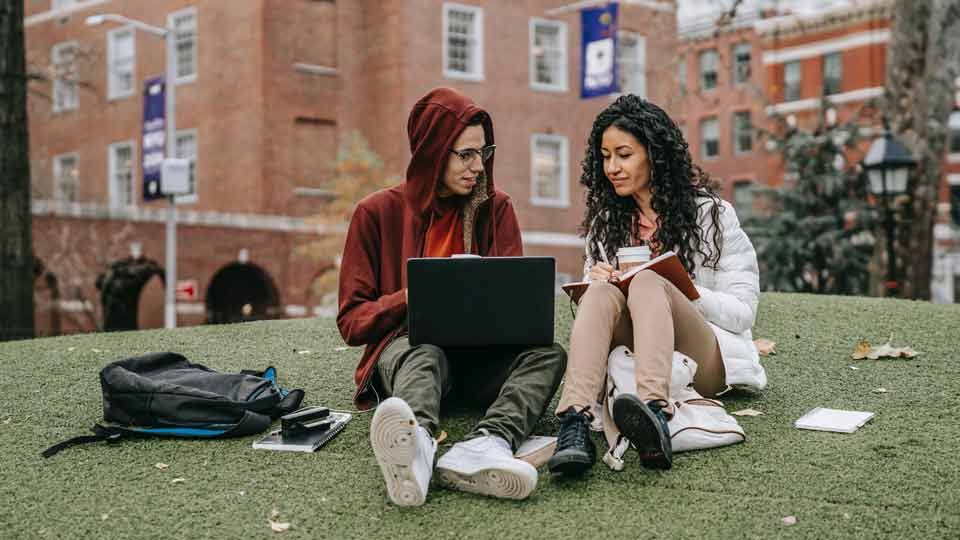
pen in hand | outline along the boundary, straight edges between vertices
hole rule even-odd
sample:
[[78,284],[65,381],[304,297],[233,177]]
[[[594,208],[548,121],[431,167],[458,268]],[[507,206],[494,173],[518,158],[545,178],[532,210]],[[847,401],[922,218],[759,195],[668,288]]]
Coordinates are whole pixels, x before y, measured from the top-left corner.
[[603,246],[599,241],[595,241],[595,245],[604,263],[611,267],[611,273],[607,281],[617,281],[618,277],[613,269]]

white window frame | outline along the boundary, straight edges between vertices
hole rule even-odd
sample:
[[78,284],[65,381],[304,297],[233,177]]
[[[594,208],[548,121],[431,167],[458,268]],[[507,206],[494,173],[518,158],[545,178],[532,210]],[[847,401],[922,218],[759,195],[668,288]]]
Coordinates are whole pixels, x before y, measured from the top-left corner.
[[[803,67],[801,61],[797,60],[784,63],[783,79],[784,97],[784,102],[789,102],[801,100],[803,93],[802,89],[803,79]],[[788,89],[790,88],[789,69],[792,66],[797,66],[797,78],[795,82],[797,87],[797,94],[791,98],[788,94]]]
[[[741,221],[746,217],[749,217],[753,212],[753,205],[755,202],[755,193],[752,192],[755,183],[753,180],[746,178],[740,178],[732,180],[731,184],[731,202]],[[743,208],[742,205],[738,204],[737,195],[738,188],[750,190],[750,208]]]
[[[198,198],[198,181],[199,177],[198,170],[199,143],[198,130],[195,128],[176,130],[174,144],[175,152],[178,147],[177,141],[184,136],[192,136],[194,141],[195,155],[191,158],[193,167],[190,181],[193,186],[193,193],[182,195],[175,195],[175,200],[177,204],[192,204],[197,202]],[[178,152],[177,158],[181,157]]]
[[[619,36],[617,56],[617,60],[621,83],[621,93],[625,94],[631,93],[645,99],[647,97],[646,82],[646,37],[636,32],[624,31],[619,31]],[[639,83],[636,84],[636,92],[634,88],[627,89],[622,83],[626,80],[624,75],[628,66],[632,67],[631,72],[635,75],[639,74]],[[624,38],[634,39],[637,46],[633,51],[632,58],[628,58],[622,53],[626,50],[622,45],[628,41]],[[630,81],[636,81],[637,79],[631,77]]]
[[[731,115],[731,124],[732,146],[734,150],[734,155],[741,155],[748,154],[753,152],[753,146],[752,119],[752,112],[748,110],[733,111]],[[746,128],[750,136],[751,141],[749,149],[744,150],[740,148],[740,141],[738,129],[738,123],[737,121],[738,115],[746,114],[748,122],[748,126]]]
[[[112,208],[128,208],[136,206],[136,196],[137,160],[136,147],[133,140],[127,140],[108,145],[108,188],[109,206]],[[129,181],[130,199],[129,203],[124,202],[119,191],[120,187],[117,181],[118,172],[117,151],[124,147],[130,148],[130,176]]]
[[[751,67],[753,50],[750,42],[740,42],[735,44],[731,48],[731,77],[732,85],[738,87],[748,84],[752,76],[752,71]],[[745,49],[747,54],[746,72],[743,80],[739,80],[741,75],[738,62],[738,54]]]
[[176,43],[174,46],[174,60],[177,65],[174,66],[174,72],[176,75],[175,83],[179,85],[196,81],[199,70],[198,40],[199,28],[197,10],[193,6],[167,14],[167,28],[174,28],[174,24],[177,18],[188,15],[192,16],[193,22],[193,39],[192,43],[193,73],[182,76],[179,75],[179,59],[176,53]]
[[[55,44],[51,49],[51,63],[54,73],[52,96],[52,112],[61,112],[77,110],[79,105],[77,77],[77,67],[76,54],[79,46],[77,41],[66,41]],[[72,67],[68,69],[66,74],[60,72],[60,57],[63,53],[61,51],[69,48],[73,49]],[[68,103],[62,104],[64,92],[68,92],[71,97]],[[72,77],[68,80],[64,77]]]
[[[484,11],[481,7],[448,2],[443,3],[442,57],[443,73],[444,78],[473,81],[484,81]],[[470,72],[453,71],[448,68],[449,28],[449,15],[450,11],[458,11],[469,12],[473,14],[475,23],[474,28],[475,33],[474,37],[475,69]]]
[[[566,23],[539,18],[531,18],[529,24],[529,48],[530,52],[529,67],[529,76],[531,88],[535,90],[562,92],[568,91],[568,53],[567,28]],[[554,27],[557,31],[558,49],[552,50],[558,56],[556,77],[557,83],[545,83],[537,80],[537,60],[535,40],[537,28],[541,26],[546,27]]]
[[[719,76],[720,72],[719,67],[720,62],[719,53],[716,48],[708,48],[698,52],[697,60],[698,62],[698,83],[700,92],[709,92],[717,90],[720,85]],[[706,79],[705,74],[709,72],[704,70],[705,60],[712,52],[713,62],[712,71],[715,81],[713,87],[707,89],[705,83]]]
[[[108,99],[119,99],[133,96],[136,85],[136,33],[134,27],[130,26],[123,27],[110,30],[107,35],[107,77]],[[129,68],[131,83],[129,89],[117,89],[119,83],[114,63],[125,59],[117,58],[116,41],[116,37],[125,33],[129,33],[131,43]]]
[[956,132],[956,137],[960,140],[960,110],[953,110],[948,117],[947,132],[947,138],[946,143],[948,154],[947,159],[949,163],[960,163],[960,150],[950,153],[950,145],[954,136],[954,132]]
[[[720,125],[718,116],[707,116],[700,119],[699,126],[699,132],[700,152],[701,160],[706,161],[714,160],[719,158],[721,153],[720,142]],[[717,154],[710,156],[707,155],[707,140],[704,135],[705,131],[704,127],[706,122],[712,120],[716,125],[716,134]]]
[[[842,93],[843,85],[843,53],[838,51],[825,54],[822,58],[822,64],[821,71],[822,81],[821,85],[822,89],[822,94],[827,95],[834,95]],[[827,61],[831,58],[836,58],[839,74],[836,91],[831,93],[827,93]]]
[[681,96],[685,96],[688,91],[687,79],[688,75],[687,70],[686,55],[681,55],[678,60],[677,67],[677,78],[678,90]]
[[[569,177],[570,173],[569,160],[569,145],[567,137],[559,135],[535,133],[531,135],[531,170],[530,174],[531,182],[531,202],[534,206],[558,208],[566,208],[570,206],[569,197]],[[560,155],[560,165],[558,197],[553,198],[538,197],[536,169],[537,146],[541,143],[559,143]]]
[[[79,190],[80,186],[79,175],[79,152],[70,152],[54,156],[53,161],[53,199],[57,201],[66,202],[79,202]],[[71,201],[61,197],[62,192],[61,185],[64,174],[62,161],[66,159],[74,159],[74,168],[76,172],[76,177],[73,182],[74,199]]]

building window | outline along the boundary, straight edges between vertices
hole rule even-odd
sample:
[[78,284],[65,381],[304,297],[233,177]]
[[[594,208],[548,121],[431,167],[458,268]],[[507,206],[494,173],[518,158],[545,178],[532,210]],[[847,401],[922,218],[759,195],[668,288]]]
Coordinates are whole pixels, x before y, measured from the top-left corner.
[[[960,174],[951,174],[947,176],[949,188],[949,195],[950,213],[952,224],[955,226],[960,227]],[[958,269],[958,273],[960,273],[960,269]]]
[[841,92],[842,74],[842,57],[840,52],[828,54],[823,56],[823,95],[833,95]]
[[445,3],[443,7],[443,52],[444,64],[443,75],[448,78],[472,80],[483,80],[483,9],[476,7],[450,3]]
[[716,49],[710,49],[700,52],[699,57],[700,87],[702,91],[710,90],[716,88],[718,81],[718,75],[717,71],[718,57]]
[[732,51],[733,60],[731,77],[734,85],[739,86],[748,82],[751,74],[751,68],[750,64],[751,58],[751,47],[749,43],[740,43],[733,46]]
[[642,98],[646,98],[645,61],[646,57],[646,44],[645,37],[636,33],[623,31],[618,33],[618,65],[621,92],[625,94],[633,94]]
[[749,180],[735,180],[733,183],[733,204],[736,211],[741,220],[750,216],[753,210],[754,199],[752,182]]
[[134,92],[135,68],[135,44],[133,28],[122,28],[113,30],[108,33],[108,98],[113,99],[131,96]]
[[718,119],[715,117],[701,119],[700,127],[701,159],[711,159],[716,158],[719,154],[719,132]]
[[68,202],[76,202],[78,199],[79,175],[78,168],[78,155],[74,153],[55,156],[53,165],[54,181],[54,199],[59,201]]
[[108,149],[108,190],[110,207],[117,208],[133,206],[134,202],[133,170],[134,166],[134,149],[132,141],[111,144]]
[[678,61],[677,68],[677,80],[679,92],[681,96],[686,95],[687,91],[687,73],[686,58],[683,56],[681,56]]
[[801,96],[801,65],[800,61],[792,61],[784,64],[784,101],[791,101],[799,100]]
[[749,111],[733,112],[732,123],[732,136],[735,154],[740,154],[747,153],[752,151],[752,131],[751,116]]
[[65,42],[54,45],[51,55],[53,70],[53,112],[74,110],[78,107],[77,84],[77,69],[76,62],[77,42]]
[[194,81],[197,75],[197,16],[195,8],[189,8],[172,13],[168,17],[168,25],[174,29],[175,35],[175,71],[177,84]]
[[540,206],[569,207],[568,168],[568,142],[566,137],[554,135],[534,134],[531,140],[531,200],[534,205]]
[[530,19],[530,79],[531,87],[538,90],[567,91],[567,38],[566,25],[560,22],[538,19]]
[[178,130],[175,136],[175,157],[190,160],[189,169],[189,194],[176,196],[177,203],[192,203],[197,201],[197,129],[187,129],[185,130]]
[[949,115],[948,126],[948,153],[951,154],[951,162],[960,159],[960,111],[954,111]]

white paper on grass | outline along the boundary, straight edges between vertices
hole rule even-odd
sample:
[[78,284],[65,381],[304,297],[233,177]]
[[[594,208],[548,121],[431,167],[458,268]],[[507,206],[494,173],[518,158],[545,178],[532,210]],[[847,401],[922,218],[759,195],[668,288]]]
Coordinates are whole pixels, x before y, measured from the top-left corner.
[[795,427],[799,429],[805,429],[847,433],[855,432],[874,416],[874,412],[840,410],[818,407],[808,412],[795,422]]

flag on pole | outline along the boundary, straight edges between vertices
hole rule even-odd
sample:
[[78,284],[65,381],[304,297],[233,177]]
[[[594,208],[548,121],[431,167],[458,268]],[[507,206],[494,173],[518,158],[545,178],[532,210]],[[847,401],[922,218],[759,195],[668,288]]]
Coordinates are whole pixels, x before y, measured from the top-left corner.
[[617,43],[616,29],[618,12],[616,2],[602,7],[581,10],[582,43],[581,58],[582,83],[581,88],[581,98],[595,97],[619,92],[619,80],[615,58]]
[[143,100],[142,147],[143,199],[148,202],[163,197],[160,186],[162,164],[165,156],[166,139],[165,112],[165,86],[163,77],[155,77],[145,81],[144,85]]

